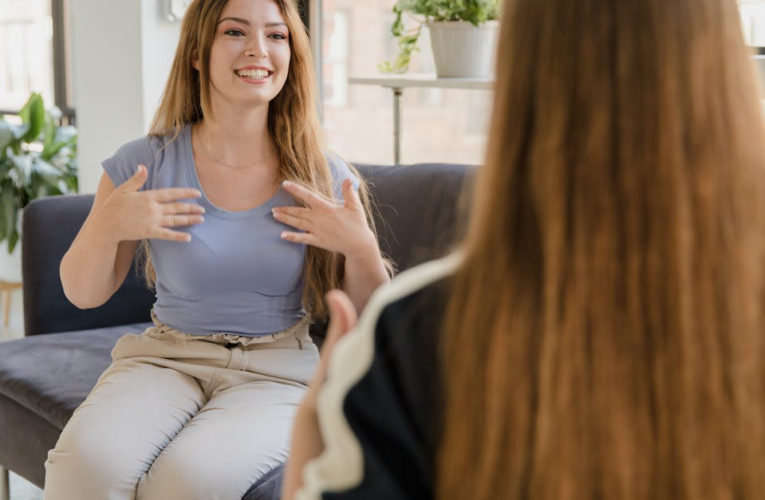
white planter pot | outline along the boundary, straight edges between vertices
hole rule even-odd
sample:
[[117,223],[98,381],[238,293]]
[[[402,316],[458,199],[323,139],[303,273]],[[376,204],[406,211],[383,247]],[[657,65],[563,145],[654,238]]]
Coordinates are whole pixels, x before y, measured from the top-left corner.
[[12,254],[8,255],[7,239],[0,243],[0,280],[11,282],[21,282],[21,244],[19,240]]
[[477,27],[466,21],[428,22],[437,76],[442,77],[486,78],[494,75],[494,66],[499,26],[499,21],[489,21]]

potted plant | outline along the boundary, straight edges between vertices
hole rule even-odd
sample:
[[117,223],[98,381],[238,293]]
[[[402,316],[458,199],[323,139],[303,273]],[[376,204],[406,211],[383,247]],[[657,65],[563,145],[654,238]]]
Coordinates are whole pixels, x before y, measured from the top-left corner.
[[[437,76],[442,77],[487,77],[493,73],[493,66],[500,11],[499,4],[500,0],[400,0],[392,7],[396,17],[390,31],[398,41],[400,51],[395,61],[382,63],[379,67],[382,72],[391,73],[404,73],[408,69],[413,51],[417,49],[417,43],[423,27],[427,26],[430,31]],[[405,29],[403,15],[408,14],[415,20],[415,26],[410,29]]]
[[20,257],[16,247],[20,237],[21,212],[32,200],[46,196],[78,192],[77,158],[77,133],[74,127],[61,125],[61,112],[56,108],[46,110],[41,96],[34,92],[19,113],[21,123],[13,123],[0,116],[0,244],[7,242],[7,253],[15,256],[12,261],[17,269],[9,268],[9,264],[0,264],[0,279],[17,280],[20,276]]

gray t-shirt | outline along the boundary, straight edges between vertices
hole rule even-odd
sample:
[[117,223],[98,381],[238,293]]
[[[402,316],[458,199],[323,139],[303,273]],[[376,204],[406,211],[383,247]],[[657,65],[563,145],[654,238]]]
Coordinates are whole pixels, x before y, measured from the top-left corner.
[[[226,333],[251,337],[272,334],[289,328],[305,315],[302,303],[305,245],[281,240],[281,231],[295,229],[276,221],[271,214],[272,207],[297,205],[293,197],[281,188],[266,202],[250,210],[233,212],[216,207],[205,195],[197,175],[191,144],[191,128],[188,124],[174,141],[170,138],[143,137],[124,144],[113,156],[102,163],[105,171],[117,187],[133,175],[139,162],[148,168],[148,177],[143,189],[157,189],[175,187],[191,187],[202,191],[200,199],[186,201],[203,205],[206,211],[203,224],[172,228],[193,234],[191,243],[149,239],[151,254],[157,275],[155,313],[160,321],[183,332],[195,335]],[[357,189],[358,181],[343,160],[336,155],[329,153],[328,158],[334,181],[334,196],[342,203],[342,182],[347,178],[352,178]]]

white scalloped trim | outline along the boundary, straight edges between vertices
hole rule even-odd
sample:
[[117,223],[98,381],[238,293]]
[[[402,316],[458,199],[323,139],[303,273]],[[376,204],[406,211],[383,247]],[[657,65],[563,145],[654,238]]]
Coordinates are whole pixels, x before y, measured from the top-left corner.
[[323,492],[335,492],[344,491],[359,485],[363,477],[363,457],[360,445],[346,420],[342,407],[347,394],[369,370],[373,359],[375,326],[382,311],[388,304],[408,295],[454,272],[462,260],[460,254],[454,253],[444,258],[426,263],[406,271],[395,277],[390,284],[382,287],[374,293],[360,318],[355,330],[339,341],[335,347],[329,367],[327,380],[318,396],[319,424],[324,438],[325,448],[322,454],[308,463],[303,472],[304,485],[296,494],[297,500],[311,500],[320,499]]

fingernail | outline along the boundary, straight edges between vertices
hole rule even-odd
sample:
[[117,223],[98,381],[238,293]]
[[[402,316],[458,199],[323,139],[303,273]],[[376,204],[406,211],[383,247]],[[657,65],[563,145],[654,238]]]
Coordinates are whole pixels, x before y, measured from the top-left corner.
[[282,182],[283,186],[287,187],[292,185],[292,182],[287,180],[286,180]]
[[281,238],[286,238],[287,236],[287,232],[282,232],[281,234]]
[[200,197],[202,195],[201,191],[197,190],[194,191],[195,195],[195,196]]

